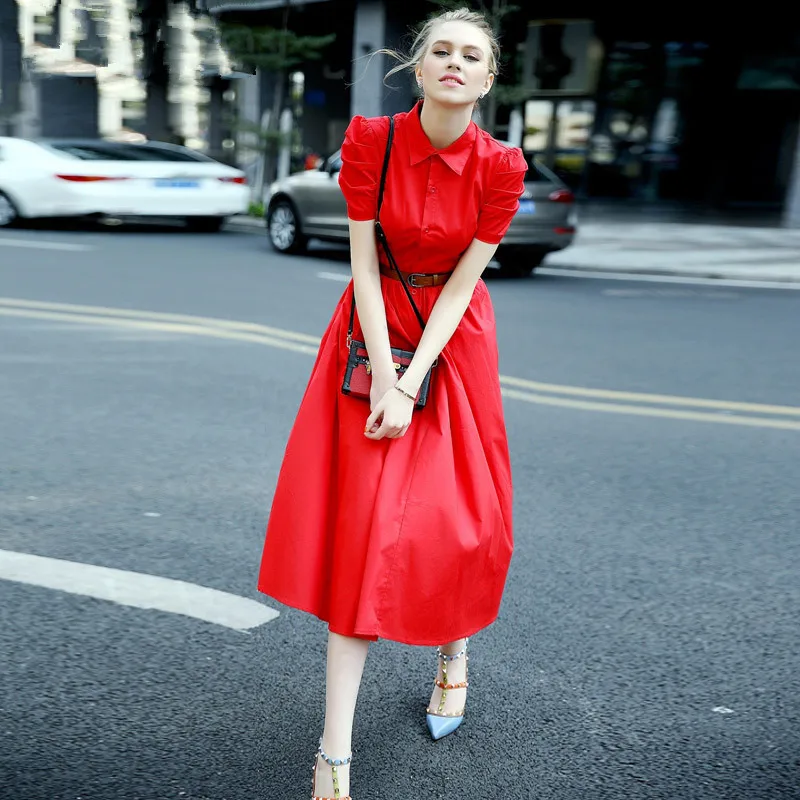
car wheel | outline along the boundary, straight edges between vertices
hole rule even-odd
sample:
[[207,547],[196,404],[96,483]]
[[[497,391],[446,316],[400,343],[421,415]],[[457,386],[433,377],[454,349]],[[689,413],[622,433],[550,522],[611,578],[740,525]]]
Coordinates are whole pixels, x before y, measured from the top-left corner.
[[214,233],[219,232],[226,221],[226,217],[212,216],[202,216],[198,217],[188,217],[186,220],[187,227],[193,232]]
[[547,253],[536,250],[518,250],[505,253],[499,253],[497,257],[500,265],[499,271],[502,276],[510,278],[524,278],[532,275],[536,267],[540,266],[544,258]]
[[18,220],[19,214],[14,204],[9,197],[0,191],[0,228],[9,227],[13,225]]
[[301,232],[299,218],[293,205],[287,200],[279,200],[269,208],[267,220],[267,232],[271,243],[274,249],[281,253],[294,254],[305,252],[307,240]]

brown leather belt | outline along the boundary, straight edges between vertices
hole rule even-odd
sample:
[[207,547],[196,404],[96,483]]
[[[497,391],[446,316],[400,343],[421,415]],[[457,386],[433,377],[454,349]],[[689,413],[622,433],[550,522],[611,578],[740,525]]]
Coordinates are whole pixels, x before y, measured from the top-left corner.
[[[435,273],[410,273],[401,271],[401,275],[408,285],[415,288],[443,285],[449,278],[453,272]],[[396,271],[388,265],[380,264],[380,273],[385,276],[396,280],[400,280]]]

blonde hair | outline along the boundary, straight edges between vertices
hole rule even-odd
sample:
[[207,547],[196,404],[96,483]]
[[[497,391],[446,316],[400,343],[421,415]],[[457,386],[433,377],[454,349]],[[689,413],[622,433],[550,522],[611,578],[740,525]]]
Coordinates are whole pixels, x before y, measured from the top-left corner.
[[466,8],[461,8],[456,10],[444,12],[427,20],[415,33],[410,53],[406,55],[390,49],[383,49],[376,51],[397,59],[399,63],[385,74],[384,80],[399,72],[406,70],[413,72],[425,56],[435,30],[440,24],[448,22],[463,22],[473,25],[485,35],[490,45],[490,50],[487,56],[489,72],[494,75],[498,74],[500,50],[498,38],[485,16],[479,12],[473,11]]

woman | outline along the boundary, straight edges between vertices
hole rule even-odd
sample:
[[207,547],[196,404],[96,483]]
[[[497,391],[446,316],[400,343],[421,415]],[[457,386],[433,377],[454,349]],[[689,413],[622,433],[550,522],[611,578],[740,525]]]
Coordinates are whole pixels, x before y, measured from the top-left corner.
[[[466,696],[466,639],[496,619],[512,551],[510,462],[501,401],[494,315],[482,274],[518,207],[526,165],[521,151],[500,144],[470,121],[477,101],[491,90],[497,67],[497,42],[483,16],[463,9],[430,19],[417,36],[412,55],[393,71],[413,69],[424,99],[410,112],[396,115],[380,221],[412,298],[375,240],[378,191],[389,131],[389,118],[353,118],[343,143],[340,185],[348,205],[353,280],[339,303],[325,335],[288,444],[272,505],[258,589],[283,603],[309,612],[328,622],[325,723],[314,768],[314,797],[349,797],[349,766],[353,715],[369,642],[382,638],[415,645],[438,645],[438,672],[426,719],[433,738],[441,738],[461,724]],[[349,346],[348,326],[353,299],[357,309],[354,337],[366,343],[371,371],[370,403],[341,393]],[[407,371],[398,378],[389,347],[416,351]],[[434,361],[428,405],[415,411],[415,397]],[[424,335],[411,300],[425,319]]]

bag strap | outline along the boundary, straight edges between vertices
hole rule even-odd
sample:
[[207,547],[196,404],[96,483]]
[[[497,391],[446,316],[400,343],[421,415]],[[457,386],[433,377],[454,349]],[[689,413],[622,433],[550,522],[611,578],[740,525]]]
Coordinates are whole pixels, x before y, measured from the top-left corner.
[[[425,322],[413,298],[406,282],[389,248],[388,241],[380,221],[380,212],[382,205],[394,133],[394,120],[393,116],[388,116],[389,128],[378,193],[375,226],[376,236],[383,248],[390,265],[396,272],[421,327],[424,332]],[[353,296],[351,307],[347,340],[349,345],[354,327],[355,309],[355,292]]]

